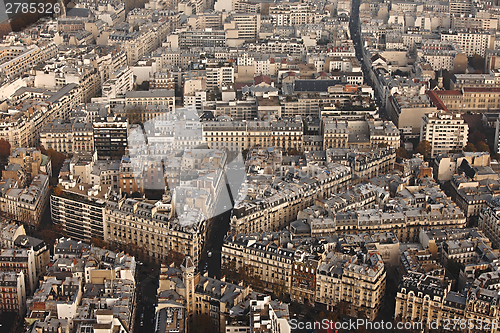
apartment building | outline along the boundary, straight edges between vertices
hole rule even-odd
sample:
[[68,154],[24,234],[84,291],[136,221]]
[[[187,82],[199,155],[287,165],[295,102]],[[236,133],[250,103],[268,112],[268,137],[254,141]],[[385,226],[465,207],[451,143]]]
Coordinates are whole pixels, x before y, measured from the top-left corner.
[[[370,203],[368,194],[361,196],[361,202],[367,202],[367,207],[356,208],[356,203],[350,205],[354,208],[344,211],[344,207],[349,207],[336,197],[319,201],[316,206],[303,210],[296,216],[300,219],[305,219],[308,229],[305,233],[314,237],[351,232],[347,230],[354,230],[358,232],[371,232],[375,230],[382,232],[392,232],[400,242],[416,242],[419,238],[420,228],[424,227],[433,229],[444,228],[456,229],[466,227],[466,217],[455,203],[448,197],[444,197],[436,183],[431,186],[424,186],[406,187],[404,192],[405,196],[398,194],[388,202],[388,194],[377,190],[381,199]],[[366,208],[374,204],[384,207],[383,211],[379,209]],[[393,207],[406,207],[400,211],[396,211]],[[424,193],[428,200],[421,200]],[[340,194],[343,198],[346,194]]]
[[94,54],[89,54],[86,56],[85,63],[90,63],[94,65],[97,69],[100,76],[100,81],[101,85],[105,82],[110,78],[110,74],[127,65],[127,60],[126,53],[122,50],[120,50],[118,45],[114,46],[107,46],[104,48],[96,48]]
[[16,107],[15,112],[11,113],[5,113],[0,122],[0,137],[10,142],[12,148],[36,146],[39,144],[39,134],[42,128],[50,122],[57,118],[66,119],[69,114],[81,101],[81,90],[77,84],[70,84],[65,86],[56,92],[49,91],[42,89],[24,87],[17,90],[12,97],[11,101]]
[[368,151],[360,151],[359,149],[339,148],[331,148],[326,151],[326,159],[327,163],[337,163],[349,167],[354,178],[358,179],[363,178],[371,178],[388,172],[393,169],[396,156],[395,147],[379,148],[378,147]]
[[332,148],[355,148],[362,151],[369,150],[373,148],[377,148],[381,145],[385,145],[391,147],[398,148],[400,144],[400,132],[392,122],[385,121],[363,120],[348,120],[344,121],[323,119],[321,131],[323,135],[323,151]]
[[433,171],[435,178],[439,181],[446,181],[451,180],[452,176],[457,173],[463,162],[465,159],[473,167],[477,166],[482,167],[490,165],[490,154],[485,152],[461,152],[461,153],[442,155],[438,155],[434,160]]
[[[334,163],[330,163],[327,167],[311,167],[311,173],[314,169],[314,175],[323,174],[318,181],[315,175],[313,179],[306,171],[302,174],[295,174],[293,177],[296,181],[289,179],[291,175],[283,177],[279,187],[270,188],[263,180],[257,184],[252,184],[252,192],[256,194],[262,192],[269,192],[260,199],[246,198],[234,207],[230,225],[231,231],[239,233],[247,233],[274,230],[278,230],[286,226],[291,222],[295,220],[298,212],[310,206],[317,200],[342,190],[350,183],[352,174],[348,167]],[[269,157],[262,154],[265,160]]]
[[29,186],[23,188],[19,188],[12,183],[14,182],[9,182],[10,178],[6,180],[7,186],[3,186],[0,191],[0,210],[15,220],[28,224],[34,227],[40,223],[48,201],[49,185],[49,176],[41,174],[35,176]]
[[9,273],[13,272],[17,273],[21,273],[24,278],[24,285],[26,289],[26,295],[32,295],[38,283],[36,271],[34,252],[32,249],[2,249],[0,252],[0,272],[5,273]]
[[451,196],[467,217],[472,217],[479,216],[481,210],[487,206],[488,202],[497,192],[497,187],[500,182],[496,173],[489,167],[473,167],[468,164],[468,161],[463,161],[461,167],[462,174],[456,174],[451,177]]
[[339,122],[336,120],[330,120],[324,119],[322,123],[323,141],[323,149],[325,150],[328,148],[344,148],[348,147],[349,132],[347,122]]
[[457,262],[461,264],[466,265],[475,261],[476,257],[475,247],[473,243],[468,240],[463,239],[461,240],[448,240],[443,243],[442,248],[442,261],[445,266],[451,261]]
[[167,105],[162,105],[153,103],[149,105],[125,105],[121,104],[115,105],[112,109],[114,115],[123,119],[126,119],[131,126],[136,126],[140,123],[143,124],[147,123],[151,121],[158,121],[165,120],[165,118],[171,111],[173,106]]
[[472,10],[473,6],[471,1],[469,0],[452,0],[450,1],[449,2],[449,12],[452,14],[458,14],[460,15],[465,14],[467,15],[472,13]]
[[404,279],[399,286],[396,298],[395,317],[402,320],[418,322],[420,321],[427,322],[431,321],[442,320],[442,308],[444,304],[459,316],[464,313],[465,307],[462,301],[461,297],[452,297],[455,296],[461,296],[450,291],[451,285],[444,284],[438,277],[434,277],[426,274],[415,272],[411,272],[402,278]]
[[454,16],[452,19],[452,23],[451,28],[458,30],[468,29],[473,30],[484,30],[488,31],[491,29],[497,30],[498,26],[498,18],[485,16],[482,17],[478,15],[476,16],[468,15],[470,16]]
[[171,31],[171,21],[161,17],[156,23],[149,22],[141,27],[139,31],[135,31],[130,33],[117,30],[112,32],[108,37],[109,44],[120,44],[127,57],[127,65],[132,66],[146,54],[150,53],[159,47],[166,40],[168,35]]
[[479,230],[480,228],[492,243],[492,247],[497,248],[500,246],[500,205],[497,199],[491,200],[486,208],[482,209],[479,215],[478,224]]
[[104,232],[103,219],[105,204],[108,197],[108,186],[102,187],[98,185],[93,186],[85,183],[77,183],[78,177],[68,176],[70,177],[60,178],[59,186],[60,190],[54,192],[50,198],[51,217],[54,223],[60,225],[68,236],[74,239],[85,242],[90,242],[94,239],[104,239]]
[[[210,317],[217,330],[221,332],[260,332],[285,333],[290,331],[288,304],[276,301],[272,301],[270,296],[254,292],[242,283],[235,284],[227,282],[224,277],[220,280],[210,278],[206,273],[202,275],[198,272],[193,260],[187,256],[179,268],[162,265],[159,279],[157,315],[165,310],[171,312],[175,321],[175,315],[172,310],[172,306],[167,303],[167,297],[175,298],[176,302],[173,306],[185,308],[185,316],[205,314]],[[179,325],[178,329],[183,326]]]
[[131,68],[127,66],[124,66],[110,73],[109,74],[109,79],[105,81],[102,85],[102,97],[109,99],[116,98],[123,95],[128,91],[132,91],[134,86],[134,77]]
[[140,91],[130,91],[126,92],[125,97],[125,106],[144,106],[148,105],[169,106],[169,111],[173,111],[175,107],[175,90],[171,89],[156,89],[158,90]]
[[34,67],[40,63],[55,56],[57,53],[57,47],[55,43],[49,43],[40,47],[36,45],[24,46],[6,46],[2,47],[1,54],[0,75],[8,79],[12,79],[15,78],[24,72]]
[[450,90],[459,90],[459,91],[463,88],[489,88],[496,87],[500,82],[500,73],[491,70],[489,74],[454,74],[450,82]]
[[294,254],[294,260],[292,264],[290,292],[290,297],[292,301],[307,304],[313,305],[315,300],[316,270],[319,264],[320,257],[299,247]]
[[0,289],[2,292],[0,298],[0,312],[17,312],[20,317],[24,316],[26,309],[26,292],[25,279],[22,271],[18,272],[0,272]]
[[461,48],[465,54],[469,57],[477,54],[483,57],[485,56],[487,50],[493,48],[493,39],[489,32],[485,31],[475,31],[459,30],[455,30],[450,32],[441,32],[441,41],[449,41],[456,42]]
[[90,152],[94,151],[94,141],[93,128],[91,123],[87,123],[81,122],[75,119],[67,120],[56,119],[43,128],[40,133],[40,144],[46,149],[53,149],[59,152],[65,153],[69,153],[86,151]]
[[[269,38],[263,41],[259,41],[256,43],[252,43],[248,44],[248,50],[256,53],[265,54],[287,54],[291,55],[296,56],[304,54],[306,49],[303,43],[299,40],[295,38],[282,38],[272,37],[274,38]],[[282,60],[281,66],[276,60],[278,59],[272,58],[270,61],[270,66],[271,74],[274,72],[271,68],[287,68],[282,64],[287,60]],[[353,54],[346,54],[346,56],[353,56]],[[265,67],[266,63],[261,65]],[[341,52],[339,55],[343,55]],[[265,72],[261,73],[265,75]]]
[[356,317],[364,317],[370,320],[374,320],[378,314],[381,308],[382,300],[385,295],[386,283],[386,270],[381,256],[377,253],[371,253],[363,254],[361,258],[358,256],[345,255],[340,253],[330,252],[317,268],[315,302],[321,304],[326,305],[327,310],[338,309],[339,303],[344,301],[348,304],[344,314]]
[[124,198],[118,201],[108,201],[104,213],[104,240],[110,243],[120,245],[134,244],[143,249],[145,255],[157,262],[163,262],[171,251],[190,255],[197,265],[202,250],[206,231],[206,220],[199,214],[192,213],[191,219],[182,225],[176,220],[172,218],[172,205]]
[[329,197],[317,202],[316,206],[324,207],[326,209],[330,209],[334,212],[344,212],[361,209],[362,208],[373,208],[377,205],[381,205],[385,204],[390,194],[382,188],[368,183],[363,183],[354,186],[348,190],[335,194],[333,194]]
[[[487,286],[495,282],[491,280],[495,277],[490,274],[489,278],[485,277],[486,286],[476,280],[470,288],[459,293],[450,290],[452,285],[443,283],[439,278],[420,273],[413,272],[403,277],[403,281],[398,288],[396,299],[395,317],[404,321],[421,322],[426,325],[433,321],[444,322],[451,322],[470,321],[470,326],[463,330],[468,330],[473,325],[478,328],[479,323],[496,321],[500,316],[498,309],[500,298],[496,292],[487,288]],[[487,332],[495,332],[496,328],[488,326],[480,328],[480,331]]]
[[[136,263],[135,258],[122,252],[118,253],[85,244],[71,239],[62,238],[57,240],[54,246],[54,260],[39,287],[28,304],[30,312],[29,318],[34,321],[34,329],[42,331],[48,327],[50,332],[54,326],[63,332],[75,331],[82,332],[97,330],[104,332],[123,332],[135,326],[135,317],[137,300],[135,275]],[[103,308],[102,303],[103,298],[111,305]],[[49,312],[52,314],[51,318],[40,314]],[[95,309],[95,311],[79,311],[82,309]],[[52,322],[56,317],[61,322]]]
[[2,172],[2,178],[12,178],[16,180],[19,186],[26,186],[31,179],[40,174],[51,176],[52,172],[51,162],[49,157],[42,154],[41,151],[34,148],[29,148],[23,147],[14,149],[10,153],[8,166]]
[[439,111],[439,112],[427,114],[421,118],[422,120],[420,132],[420,141],[427,140],[431,145],[431,156],[435,156],[439,154],[447,153],[453,151],[459,151],[466,147],[468,135],[468,125],[459,113],[453,114],[447,112]]
[[34,237],[23,235],[19,235],[15,240],[14,247],[20,249],[30,249],[34,251],[35,264],[36,274],[38,279],[41,279],[45,273],[51,259],[49,246],[42,240]]
[[390,121],[378,121],[372,120],[367,122],[368,123],[370,140],[371,145],[380,147],[381,145],[385,145],[389,147],[393,147],[397,150],[400,146],[400,133],[396,126]]
[[143,193],[144,189],[143,183],[142,181],[142,177],[138,177],[137,172],[135,172],[133,163],[129,156],[123,156],[121,160],[119,174],[119,178],[120,190],[125,193],[131,194],[135,192]]
[[203,123],[203,136],[211,149],[219,149],[223,148],[232,151],[240,151],[244,149],[250,149],[254,147],[281,147],[286,151],[292,149],[302,152],[303,130],[303,124],[301,118],[285,119],[279,121],[227,121],[223,122],[211,121]]
[[216,30],[211,28],[202,29],[180,31],[178,34],[178,41],[177,41],[179,49],[184,50],[190,50],[197,47],[205,48],[226,47],[226,34],[224,30]]
[[287,101],[283,101],[279,104],[281,105],[280,111],[278,114],[282,117],[294,117],[298,116],[307,117],[307,116],[318,117],[320,113],[320,101],[316,99],[302,98],[300,99]]
[[269,14],[272,18],[273,25],[278,26],[291,26],[307,24],[316,23],[316,19],[315,10],[314,6],[307,4],[298,3],[300,4],[281,4],[271,5],[269,8]]
[[26,233],[23,224],[19,225],[12,222],[6,219],[0,222],[0,247],[5,248],[14,248],[14,243],[19,236],[26,235]]
[[197,13],[196,16],[192,16],[188,18],[188,24],[195,29],[204,29],[223,30],[223,21],[224,15],[220,12],[216,11],[215,13],[205,12],[201,13]]
[[221,266],[227,265],[234,260],[236,269],[246,268],[258,275],[265,284],[266,288],[274,288],[282,286],[288,293],[290,289],[295,249],[290,249],[280,244],[281,239],[285,236],[280,233],[263,233],[258,236],[247,234],[235,234],[226,236],[223,244],[221,258]]
[[115,116],[113,117],[100,117],[96,118],[93,124],[94,147],[97,152],[99,159],[104,159],[116,157],[122,158],[120,157],[124,154],[127,146],[128,132],[128,121],[124,118]]
[[424,94],[404,95],[396,95],[398,94],[389,96],[387,106],[388,112],[393,122],[403,135],[411,137],[418,137],[420,133],[421,119],[425,114],[437,111],[437,107],[433,106],[428,96]]
[[320,304],[325,306],[329,310],[343,302],[348,304],[345,315],[357,316],[362,313],[369,318],[374,318],[379,311],[382,298],[385,292],[385,272],[384,263],[381,256],[377,253],[368,252],[360,256],[343,254],[334,250],[336,243],[347,245],[344,250],[349,251],[348,245],[340,237],[332,236],[313,238],[291,237],[288,231],[229,235],[224,240],[222,251],[222,265],[229,265],[233,262],[237,270],[246,269],[259,277],[265,284],[265,288],[271,289],[277,292],[290,293],[291,299],[301,303]]
[[238,39],[244,41],[253,41],[257,39],[259,35],[261,28],[261,14],[243,13],[232,13],[225,21],[229,23],[224,23],[224,28],[226,35],[226,39]]
[[[252,120],[257,118],[257,111],[258,107],[256,99],[250,98],[245,99],[247,100],[233,100],[225,102],[226,101],[216,101],[214,115],[217,116],[222,115],[226,115],[230,117],[234,121]],[[209,109],[208,104],[205,110]]]
[[206,67],[206,88],[218,88],[220,91],[224,85],[232,85],[234,82],[234,67],[221,66],[223,67]]
[[149,89],[151,90],[162,89],[168,89],[170,90],[175,89],[175,79],[172,73],[170,72],[155,72],[149,74]]
[[457,42],[447,42],[432,40],[422,40],[417,52],[418,57],[429,63],[434,71],[443,70],[452,71],[460,61],[461,57],[467,59],[461,48]]
[[207,95],[206,91],[196,91],[190,94],[184,94],[183,99],[183,106],[186,107],[193,107],[200,111],[203,110],[204,106],[207,101]]
[[460,90],[446,91],[436,91],[435,93],[439,99],[439,100],[450,112],[464,112],[464,110],[480,113],[488,112],[500,108],[500,88],[495,87],[481,88],[482,87],[474,88],[464,87]]

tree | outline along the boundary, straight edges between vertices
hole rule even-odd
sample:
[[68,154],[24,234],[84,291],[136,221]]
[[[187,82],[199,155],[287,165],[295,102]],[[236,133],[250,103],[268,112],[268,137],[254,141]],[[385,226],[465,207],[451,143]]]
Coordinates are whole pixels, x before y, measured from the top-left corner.
[[378,144],[379,149],[380,148],[384,148],[388,147],[388,144],[386,142],[382,142]]
[[423,155],[425,159],[429,159],[431,156],[431,145],[429,141],[425,140],[421,141],[421,143],[420,141],[415,150],[416,153],[419,153]]
[[[282,279],[281,281],[277,281],[273,286],[273,293],[275,297],[279,299],[283,299],[287,292],[286,293],[287,289],[285,283]],[[324,317],[325,316],[321,317],[324,318]]]
[[483,132],[476,130],[471,134],[469,136],[469,142],[473,143],[475,145],[482,141],[484,142],[486,138],[485,134]]
[[140,261],[145,262],[147,258],[144,250],[145,249],[132,242],[125,245],[124,250],[127,254],[128,253],[136,258],[136,260]]
[[170,250],[167,255],[166,261],[167,265],[169,265],[173,262],[175,265],[175,267],[179,267],[182,263],[184,259],[184,254],[181,253],[176,251]]
[[62,168],[65,159],[65,155],[62,153],[56,151],[52,148],[49,148],[47,151],[43,146],[39,148],[42,154],[43,154],[49,157],[51,161],[52,165],[52,176],[57,177],[58,177],[60,169]]
[[140,106],[135,106],[127,111],[126,114],[129,124],[141,124],[142,122],[142,115],[144,111]]
[[463,150],[466,152],[476,152],[477,150],[477,149],[473,143],[469,142],[464,148]]
[[400,147],[396,149],[396,155],[397,159],[402,160],[404,159],[408,159],[408,154],[405,148],[401,146]]
[[345,301],[341,300],[343,301],[338,302],[338,303],[336,307],[337,313],[341,314],[342,315],[349,315],[349,304]]
[[[53,224],[48,227],[44,227],[42,231],[38,230],[39,234],[37,232],[36,237],[40,238],[45,241],[45,242],[49,247],[53,247],[55,240],[61,237],[65,237],[67,235],[66,234],[61,224]],[[41,224],[38,228],[42,228]]]
[[236,261],[234,260],[230,260],[232,261],[227,262],[222,265],[221,273],[226,277],[226,281],[229,281],[234,283],[238,283],[240,279],[240,277],[238,271],[236,267]]
[[60,185],[58,185],[54,188],[53,193],[54,191],[54,195],[58,196],[62,196],[63,195],[63,191]]
[[7,162],[7,160],[10,155],[10,151],[11,147],[10,143],[2,138],[0,141],[0,160],[3,162]]
[[487,152],[489,153],[490,151],[489,146],[483,141],[481,141],[477,143],[476,148],[477,146],[477,151],[482,152]]
[[97,238],[91,238],[91,241],[90,241],[93,246],[101,248],[108,248],[108,243],[101,239]]

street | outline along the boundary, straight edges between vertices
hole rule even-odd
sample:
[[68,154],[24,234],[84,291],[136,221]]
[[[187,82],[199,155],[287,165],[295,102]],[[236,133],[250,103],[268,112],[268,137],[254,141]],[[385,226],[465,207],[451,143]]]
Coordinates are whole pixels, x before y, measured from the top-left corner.
[[136,277],[137,279],[137,302],[136,313],[135,328],[134,332],[154,332],[155,330],[154,324],[155,315],[156,291],[157,293],[158,282],[159,266],[150,264],[141,266],[138,264]]
[[[361,38],[361,33],[359,15],[360,0],[352,0],[352,6],[350,22],[350,30],[351,38],[354,44],[356,53],[356,57],[360,64],[363,72],[365,85],[366,84],[373,87],[373,83],[371,79],[370,73],[370,69],[366,67],[363,50],[363,44]],[[379,117],[382,119],[387,119],[386,110],[382,106],[382,102],[380,96],[377,96],[377,92],[374,88],[374,94],[376,98],[376,103],[379,108]]]

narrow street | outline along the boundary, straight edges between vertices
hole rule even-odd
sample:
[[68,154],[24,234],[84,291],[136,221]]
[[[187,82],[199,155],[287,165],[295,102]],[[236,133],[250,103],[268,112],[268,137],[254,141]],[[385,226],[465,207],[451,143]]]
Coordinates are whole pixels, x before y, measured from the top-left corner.
[[[363,51],[363,44],[361,38],[361,34],[359,14],[360,0],[353,0],[352,3],[351,15],[349,28],[350,28],[351,39],[353,40],[354,45],[357,59],[361,66],[363,72],[365,85],[366,84],[373,88],[373,83],[370,75],[370,71],[367,67],[365,61]],[[376,103],[379,108],[379,115],[381,119],[388,119],[386,111],[382,106],[382,104],[380,96],[377,96],[377,92],[374,88],[374,94],[376,99]]]
[[[224,239],[229,229],[229,226],[232,210],[234,203],[232,191],[236,190],[235,182],[241,181],[239,178],[241,170],[237,170],[227,169],[226,186],[229,197],[228,199],[223,195],[222,200],[218,200],[218,206],[216,211],[222,213],[212,218],[207,234],[207,238],[205,243],[205,247],[201,255],[199,269],[202,274],[207,267],[209,276],[220,278],[221,276],[221,251]],[[207,256],[209,252],[211,252],[211,257]]]
[[148,265],[138,265],[136,277],[137,285],[137,303],[135,325],[134,332],[154,332],[156,294],[158,285],[159,266],[150,264]]

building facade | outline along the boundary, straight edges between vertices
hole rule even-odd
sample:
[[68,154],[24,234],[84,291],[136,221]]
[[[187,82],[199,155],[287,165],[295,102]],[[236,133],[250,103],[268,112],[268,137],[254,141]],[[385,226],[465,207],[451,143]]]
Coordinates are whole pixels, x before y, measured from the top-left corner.
[[439,154],[447,153],[453,151],[460,151],[467,145],[468,131],[468,125],[464,120],[460,114],[452,114],[441,111],[434,113],[427,114],[422,117],[420,136],[420,141],[427,140],[431,146],[431,156],[435,156]]

